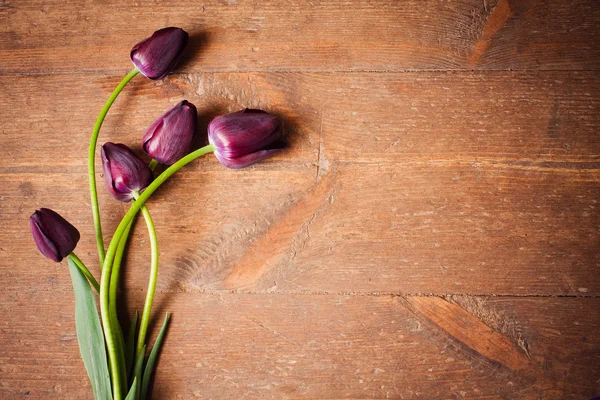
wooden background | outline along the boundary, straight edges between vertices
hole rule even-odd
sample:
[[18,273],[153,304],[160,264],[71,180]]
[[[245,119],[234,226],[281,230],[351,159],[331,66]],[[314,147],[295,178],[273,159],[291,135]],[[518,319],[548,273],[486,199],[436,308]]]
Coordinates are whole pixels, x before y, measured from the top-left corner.
[[[124,91],[109,114],[99,140],[138,145],[144,129],[162,112],[184,97],[198,106],[203,143],[206,125],[213,116],[249,106],[274,112],[284,120],[290,149],[267,161],[242,171],[225,170],[212,155],[185,167],[148,204],[159,230],[161,268],[155,314],[174,313],[159,365],[153,399],[587,399],[600,394],[600,4],[595,0],[256,1],[3,0],[0,4],[0,399],[88,399],[92,396],[75,338],[73,293],[67,268],[43,258],[32,243],[27,218],[42,205],[59,211],[83,232],[77,252],[94,272],[98,272],[87,188],[86,154],[90,132],[101,106],[119,80],[130,70],[129,48],[163,26],[181,26],[191,33],[191,43],[176,73],[156,83],[138,75]],[[149,262],[148,239],[143,224],[137,224],[127,264],[127,320],[143,303]],[[112,232],[128,206],[112,200],[99,185],[105,234]]]

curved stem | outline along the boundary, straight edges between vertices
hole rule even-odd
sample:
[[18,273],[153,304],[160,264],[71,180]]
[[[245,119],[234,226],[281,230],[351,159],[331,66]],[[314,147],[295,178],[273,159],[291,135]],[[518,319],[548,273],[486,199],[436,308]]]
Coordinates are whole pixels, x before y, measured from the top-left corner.
[[95,289],[98,294],[100,291],[100,287],[98,283],[94,277],[85,265],[74,252],[70,253],[68,257],[72,260],[81,271]]
[[147,294],[141,319],[136,350],[136,354],[140,355],[142,350],[144,347],[147,330],[150,318],[151,310],[155,292],[158,272],[158,248],[156,231],[151,217],[147,207],[143,204],[141,211],[145,219],[150,239],[151,247],[151,264],[150,275]]
[[[132,205],[117,227],[109,245],[103,265],[100,286],[100,306],[102,323],[104,331],[111,370],[115,371],[119,371],[119,365],[115,334],[112,328],[113,322],[110,317],[109,310],[109,292],[112,264],[115,257],[118,244],[125,230],[143,204],[167,179],[184,166],[203,155],[215,150],[213,145],[207,145],[187,155],[168,168],[152,182]],[[115,379],[113,379],[113,389],[115,400],[122,400],[122,385],[120,374],[115,374]]]
[[[110,279],[109,302],[109,308],[110,312],[116,319],[117,312],[116,310],[117,298],[118,282],[120,274],[120,269],[126,245],[133,224],[132,220],[124,231],[118,243]],[[150,169],[154,170],[158,163],[154,158],[149,165]]]
[[[114,326],[117,334],[117,351],[119,359],[119,363],[122,367],[121,376],[124,382],[127,382],[127,367],[125,357],[125,342],[123,332],[118,321],[117,306],[117,298],[118,284],[123,257],[128,239],[133,224],[132,220],[127,226],[122,235],[119,241],[115,255],[110,279],[109,294],[109,312],[113,328]],[[156,160],[152,160],[150,167],[153,171],[158,163]]]
[[116,316],[117,294],[119,274],[120,274],[120,269],[124,252],[130,231],[132,226],[132,222],[130,222],[124,231],[118,244],[114,259],[110,281],[109,300],[109,306],[110,314]]
[[95,153],[97,141],[100,129],[107,113],[115,100],[119,94],[129,81],[139,73],[139,69],[135,68],[128,73],[114,90],[102,108],[94,126],[90,142],[88,154],[88,177],[89,181],[91,202],[98,252],[100,263],[101,266],[104,260],[105,252],[101,225],[95,175]]
[[130,222],[126,228],[118,244],[113,264],[110,282],[109,299],[109,310],[111,321],[117,332],[117,352],[120,368],[118,372],[121,374],[121,378],[123,382],[127,382],[127,375],[125,357],[125,342],[122,330],[118,322],[117,307],[117,299],[118,281],[124,252],[133,222]]

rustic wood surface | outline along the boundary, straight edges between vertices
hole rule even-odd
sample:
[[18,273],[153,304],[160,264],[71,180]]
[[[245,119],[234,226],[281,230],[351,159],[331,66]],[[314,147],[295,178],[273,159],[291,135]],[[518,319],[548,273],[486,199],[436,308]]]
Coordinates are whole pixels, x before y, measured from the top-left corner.
[[[162,26],[182,26],[193,35],[177,72],[159,82],[136,77],[117,100],[103,127],[100,140],[126,143],[137,149],[142,132],[163,110],[184,97],[198,106],[202,144],[207,124],[213,116],[245,107],[264,108],[284,120],[289,149],[269,160],[239,172],[225,169],[211,156],[192,163],[161,188],[148,204],[158,228],[161,268],[155,316],[170,312],[174,316],[158,366],[153,399],[587,399],[600,395],[600,9],[595,0],[329,1],[114,1],[8,0],[0,3],[0,227],[0,399],[72,399],[93,398],[75,338],[73,293],[66,265],[44,260],[33,244],[26,219],[37,207],[55,208],[84,234],[76,252],[98,274],[87,185],[86,157],[89,135],[100,107],[130,66],[130,46]],[[149,259],[146,227],[136,224],[126,263],[122,316],[124,323],[143,304]],[[98,182],[106,237],[113,231],[128,206],[112,200]]]

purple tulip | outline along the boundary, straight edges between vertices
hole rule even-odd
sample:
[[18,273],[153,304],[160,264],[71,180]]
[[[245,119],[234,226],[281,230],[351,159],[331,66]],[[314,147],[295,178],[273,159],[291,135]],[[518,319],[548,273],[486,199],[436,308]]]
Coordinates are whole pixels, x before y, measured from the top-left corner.
[[80,234],[77,229],[57,213],[52,210],[46,208],[42,208],[33,213],[30,218],[30,226],[35,243],[42,254],[48,258],[56,262],[60,262],[74,250],[80,238]]
[[212,120],[208,127],[208,133],[209,143],[215,147],[214,152],[217,158],[225,167],[237,169],[245,167],[260,161],[283,149],[278,140],[282,134],[282,127],[276,117],[261,110],[245,109],[240,111],[220,116]]
[[142,146],[145,152],[160,163],[170,165],[176,162],[191,151],[194,136],[196,132],[197,120],[197,112],[195,106],[184,99],[183,101],[171,108],[160,117],[148,128],[143,137]]
[[140,158],[128,147],[122,144],[118,144],[107,142],[102,147],[101,154],[104,176],[107,187],[112,196],[118,200],[124,202],[129,202],[152,182],[152,172],[147,164]]
[[163,78],[175,65],[179,59],[188,42],[189,34],[182,29],[174,27],[167,27],[154,32],[152,36],[141,41],[132,48],[130,55],[133,63],[140,71],[144,75],[150,79],[154,80]]

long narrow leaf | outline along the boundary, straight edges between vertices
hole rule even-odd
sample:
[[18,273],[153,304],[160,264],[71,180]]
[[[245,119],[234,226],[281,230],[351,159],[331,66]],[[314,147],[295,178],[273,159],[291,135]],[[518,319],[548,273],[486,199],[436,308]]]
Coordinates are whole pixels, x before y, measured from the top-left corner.
[[126,363],[125,352],[124,348],[125,344],[124,336],[120,324],[116,315],[109,316],[112,321],[112,325],[115,332],[117,342],[116,345],[116,349],[117,355],[119,359],[119,363],[124,367],[122,368],[120,369],[121,379],[122,382],[127,382],[127,372],[125,369]]
[[138,318],[139,316],[137,310],[136,312],[130,326],[126,343],[125,344],[125,355],[126,367],[127,375],[128,379],[131,378],[132,370],[134,364],[135,356],[136,333]]
[[158,335],[154,345],[151,351],[147,362],[144,371],[142,384],[141,399],[144,400],[146,396],[149,385],[156,360],[158,354],[165,334],[169,319],[169,314],[167,313],[164,320],[162,327]]
[[86,278],[72,260],[69,258],[68,263],[73,285],[75,300],[75,318],[77,335],[81,356],[89,377],[95,400],[112,400],[111,384],[106,355],[105,342],[95,301],[91,288]]
[[137,398],[138,389],[137,378],[134,378],[134,379],[129,392],[125,400],[136,400]]
[[137,385],[136,392],[136,400],[140,398],[139,396],[141,389],[143,363],[145,355],[146,345],[144,345],[141,352],[137,357],[136,363],[134,369],[134,381],[135,379]]

